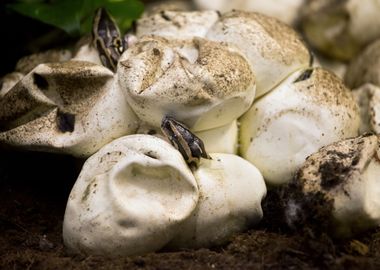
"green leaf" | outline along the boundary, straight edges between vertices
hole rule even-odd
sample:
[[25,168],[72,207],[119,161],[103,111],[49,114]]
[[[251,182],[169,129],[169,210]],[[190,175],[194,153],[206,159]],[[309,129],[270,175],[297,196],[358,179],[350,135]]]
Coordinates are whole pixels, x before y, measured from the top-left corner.
[[82,33],[90,32],[92,27],[93,15],[95,11],[98,7],[103,7],[107,9],[118,24],[121,31],[123,32],[130,28],[132,22],[140,17],[144,10],[144,5],[140,1],[136,0],[101,0],[93,1],[87,0],[93,2],[98,2],[93,7],[86,10],[87,14],[82,22]]
[[65,1],[54,1],[50,3],[39,2],[35,1],[31,2],[24,2],[16,3],[9,5],[10,8],[19,13],[26,16],[39,20],[43,22],[57,27],[62,29],[68,33],[72,35],[79,34],[80,30],[80,20],[83,2],[82,0],[67,0]]
[[107,6],[106,7],[107,9],[115,19],[119,25],[120,29],[124,31],[131,27],[132,22],[140,17],[144,10],[144,7],[142,3],[138,1],[120,1],[118,2],[110,0]]
[[86,33],[91,32],[93,17],[96,9],[100,7],[105,7],[115,19],[119,25],[122,32],[129,28],[132,22],[140,17],[144,8],[142,3],[138,0],[52,0],[48,1],[38,0],[23,0],[12,4],[8,5],[9,8],[25,16],[33,18],[62,29],[71,35],[75,36]]

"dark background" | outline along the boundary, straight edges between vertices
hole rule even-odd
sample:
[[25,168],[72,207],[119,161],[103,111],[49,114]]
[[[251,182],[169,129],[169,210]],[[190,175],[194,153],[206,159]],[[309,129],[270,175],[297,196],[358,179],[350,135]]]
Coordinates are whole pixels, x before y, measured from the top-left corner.
[[12,72],[18,59],[23,56],[36,52],[57,46],[63,46],[71,41],[69,36],[65,32],[33,19],[22,16],[17,13],[12,11],[7,8],[7,4],[14,2],[9,0],[1,0],[0,7],[0,49],[1,53],[0,70],[0,78],[7,73]]

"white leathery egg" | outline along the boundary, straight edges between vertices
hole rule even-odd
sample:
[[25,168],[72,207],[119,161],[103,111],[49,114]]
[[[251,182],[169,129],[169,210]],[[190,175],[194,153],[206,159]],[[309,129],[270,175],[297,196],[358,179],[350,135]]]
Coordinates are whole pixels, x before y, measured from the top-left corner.
[[253,225],[259,222],[262,217],[261,201],[266,196],[266,188],[265,183],[261,174],[257,168],[245,160],[238,156],[229,154],[214,153],[210,154],[212,159],[202,159],[198,168],[193,172],[199,187],[200,196],[198,204],[195,210],[181,227],[180,231],[168,245],[172,248],[196,248],[213,246],[225,243],[235,233],[243,232]]
[[251,162],[260,170],[268,184],[275,185],[285,183],[291,179],[294,173],[304,161],[306,157],[325,145],[348,137],[357,136],[360,122],[359,111],[351,93],[336,76],[320,68],[312,68],[295,73],[266,95],[255,101],[251,108],[240,120],[241,124],[240,133],[241,153],[243,157]]
[[215,0],[211,1],[207,0],[194,0],[197,7],[204,10],[218,10],[222,12],[226,12],[235,9],[249,11],[259,12],[272,17],[276,18],[285,23],[292,25],[296,23],[300,7],[301,7],[305,0],[242,0]]
[[361,123],[361,133],[370,131],[380,133],[380,57],[380,38],[371,44],[349,63],[345,77],[345,83],[350,87],[354,89],[353,92],[355,98],[360,108],[362,120]]
[[0,80],[0,98],[1,98],[7,94],[5,93],[8,93],[10,89],[24,77],[24,74],[23,74],[19,72],[14,72],[7,74],[3,77]]
[[238,123],[236,119],[234,121],[224,126],[194,133],[196,135],[202,140],[208,152],[213,153],[220,153],[237,154],[238,144]]
[[148,35],[152,35],[180,39],[184,39],[198,37],[205,37],[210,27],[218,20],[219,16],[218,12],[214,11],[194,11],[190,12],[182,11],[177,11],[163,10],[159,12],[139,19],[136,24],[136,34],[139,38]]
[[72,253],[97,254],[112,256],[125,256],[156,251],[160,249],[170,241],[182,228],[183,221],[195,210],[198,199],[198,190],[195,178],[179,152],[168,143],[158,138],[147,135],[131,135],[117,139],[104,147],[87,160],[70,194],[66,209],[63,227],[63,238],[65,244]]
[[126,101],[123,94],[117,86],[112,72],[105,67],[88,62],[76,61],[69,61],[64,63],[42,64],[38,66],[10,90],[0,101],[0,142],[10,145],[27,149],[70,154],[80,157],[87,157],[95,152],[104,145],[116,138],[136,132],[138,120]]
[[223,14],[220,18],[207,33],[206,38],[212,40],[234,45],[244,53],[248,60],[256,77],[257,90],[256,91],[256,97],[262,96],[270,90],[284,79],[297,70],[308,67],[312,64],[312,57],[303,42],[295,31],[285,24],[280,22],[275,19],[258,13],[252,12],[233,11]]
[[380,22],[377,17],[380,11],[380,0],[356,0],[338,1],[314,0],[303,6],[302,17],[301,21],[303,32],[310,43],[319,50],[330,57],[345,60],[349,60],[354,56],[365,46],[380,36]]
[[360,134],[367,132],[375,132],[376,134],[380,134],[380,87],[376,86],[372,84],[367,83],[352,91],[354,97],[360,109],[361,119]]
[[367,83],[370,83],[380,87],[380,39],[378,39],[361,52],[358,56],[351,61],[347,69],[345,76],[345,82],[349,87],[353,88],[357,88]]
[[147,17],[157,13],[159,13],[163,11],[189,11],[193,9],[193,5],[192,1],[174,0],[157,0],[155,1],[150,1],[146,3],[144,3],[144,12],[141,17]]
[[321,67],[333,73],[343,80],[344,77],[347,69],[348,64],[345,62],[334,59],[328,58],[322,55],[318,54],[314,56],[314,60],[313,67]]
[[127,99],[133,110],[141,120],[155,127],[159,127],[164,116],[170,116],[183,123],[193,131],[201,131],[223,126],[235,120],[251,107],[255,94],[255,77],[245,57],[236,49],[229,46],[199,38],[184,40],[176,40],[159,37],[145,37],[124,53],[120,60],[117,73],[120,87],[124,92]]
[[74,55],[72,60],[81,61],[86,61],[94,63],[100,65],[102,65],[98,50],[89,42],[84,44],[79,47]]
[[[309,157],[298,172],[294,180],[295,184],[299,186],[300,193],[294,202],[299,205],[297,215],[293,216],[292,224],[296,224],[300,222],[299,218],[303,219],[312,213],[315,215],[309,217],[309,222],[315,222],[328,223],[330,231],[335,237],[351,237],[370,228],[374,228],[380,225],[380,161],[379,136],[367,134],[362,136],[341,141],[324,147]],[[322,213],[325,220],[318,220],[317,212]],[[310,202],[305,203],[306,199]]]
[[25,74],[29,73],[31,71],[40,64],[46,63],[50,63],[65,62],[71,59],[72,55],[71,51],[67,50],[51,49],[43,52],[33,54],[22,57],[17,63],[15,69],[15,71]]

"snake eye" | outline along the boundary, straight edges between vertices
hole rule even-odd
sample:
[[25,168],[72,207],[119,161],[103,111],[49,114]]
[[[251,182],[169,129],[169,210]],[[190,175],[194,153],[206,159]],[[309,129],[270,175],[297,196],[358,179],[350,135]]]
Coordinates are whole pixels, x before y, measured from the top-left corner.
[[184,125],[173,118],[166,115],[162,120],[161,129],[164,134],[175,148],[181,153],[185,160],[189,165],[193,165],[197,166],[201,158],[211,159],[207,153],[204,146],[202,140],[195,135]]
[[124,52],[125,48],[125,42],[121,41],[123,40],[119,38],[117,38],[113,40],[114,45],[113,43],[113,45],[116,49],[120,55]]

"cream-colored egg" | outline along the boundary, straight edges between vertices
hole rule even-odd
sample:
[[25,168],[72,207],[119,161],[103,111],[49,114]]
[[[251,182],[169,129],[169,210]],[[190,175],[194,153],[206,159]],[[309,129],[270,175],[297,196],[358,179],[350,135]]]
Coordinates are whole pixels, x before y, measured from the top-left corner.
[[140,38],[147,35],[151,35],[174,38],[177,39],[185,39],[197,37],[205,37],[209,29],[219,18],[219,14],[215,11],[190,11],[192,12],[180,11],[162,10],[149,16],[143,17],[137,20],[136,29],[136,35]]
[[236,119],[234,121],[226,125],[221,127],[203,131],[197,132],[194,133],[203,141],[206,151],[212,153],[220,153],[237,154],[238,146],[238,123]]
[[112,72],[105,67],[88,62],[76,61],[69,61],[64,63],[46,64],[39,65],[10,90],[7,95],[0,99],[0,142],[17,147],[34,150],[71,154],[80,157],[86,157],[92,154],[107,143],[119,137],[136,132],[138,120],[126,101],[123,94],[118,87]]
[[71,60],[81,61],[85,61],[94,63],[100,65],[102,65],[101,59],[100,59],[98,50],[90,43],[86,43],[82,45],[81,45],[76,52]]
[[189,217],[196,207],[198,199],[198,188],[195,178],[179,152],[168,143],[156,137],[147,135],[132,135],[117,139],[104,147],[87,160],[70,194],[66,209],[63,226],[63,237],[65,245],[71,253],[94,254],[109,256],[126,256],[151,252],[161,249],[176,235],[181,231],[184,220]]
[[364,85],[352,91],[354,97],[360,109],[361,118],[360,133],[361,134],[368,132],[375,132],[376,134],[380,134],[380,87],[376,86],[372,84],[364,84]]
[[223,244],[230,239],[233,234],[242,232],[246,230],[251,226],[258,223],[262,217],[261,201],[266,196],[266,187],[262,176],[258,169],[245,160],[238,156],[229,154],[211,153],[212,160],[202,159],[200,165],[194,172],[199,188],[200,196],[198,204],[195,210],[182,226],[180,231],[168,245],[172,248],[196,248],[213,246]]
[[19,72],[23,74],[27,74],[40,64],[46,63],[50,63],[65,62],[71,59],[72,55],[71,51],[67,50],[63,50],[51,49],[52,50],[47,50],[42,52],[29,55],[26,56],[21,58],[17,63],[15,69],[15,71]]
[[182,0],[156,0],[154,1],[150,1],[146,3],[144,3],[144,12],[141,17],[145,17],[165,11],[190,11],[193,9],[193,5],[192,1]]
[[240,151],[243,157],[251,162],[260,170],[268,184],[275,185],[286,183],[292,178],[295,172],[308,156],[323,146],[339,140],[358,135],[360,121],[359,110],[350,92],[336,76],[320,68],[312,68],[295,73],[266,95],[255,101],[252,107],[241,119],[240,139],[241,147]]
[[276,18],[285,23],[292,25],[296,24],[299,15],[299,11],[300,7],[304,4],[305,0],[241,0],[215,0],[211,1],[205,0],[194,0],[197,7],[203,10],[218,10],[222,12],[227,12],[233,10],[233,9],[258,12]]
[[251,12],[233,11],[223,14],[220,18],[207,33],[206,38],[212,40],[230,44],[235,46],[241,50],[248,60],[256,77],[257,90],[256,91],[256,97],[259,97],[272,90],[278,84],[292,73],[300,69],[308,67],[312,64],[312,57],[301,39],[295,31],[286,25],[273,18],[257,13]]
[[176,40],[159,37],[145,37],[124,53],[120,60],[117,73],[120,86],[133,110],[141,120],[155,127],[160,127],[163,117],[170,116],[183,123],[193,131],[202,131],[224,126],[232,122],[250,108],[255,95],[255,77],[247,61],[240,51],[229,46],[199,38],[184,40]]
[[4,96],[8,93],[10,89],[12,89],[14,85],[20,81],[24,76],[25,75],[19,72],[13,72],[8,74],[7,74],[3,77],[0,80],[0,98]]
[[379,39],[372,43],[364,50],[354,59],[350,63],[347,69],[345,76],[345,82],[349,87],[354,88],[358,88],[367,83],[371,83],[372,84],[380,87],[380,39]]
[[[299,196],[294,202],[298,203],[298,213],[292,217],[306,216],[316,212],[316,208],[319,207],[319,211],[325,212],[325,216],[323,221],[318,220],[318,215],[312,216],[310,222],[327,222],[332,230],[331,233],[337,237],[351,237],[368,229],[376,227],[380,225],[380,167],[379,156],[380,152],[378,135],[366,135],[341,141],[324,147],[314,154],[307,158],[294,180],[300,187],[302,196]],[[308,206],[310,209],[303,208],[305,198],[309,201]],[[313,204],[312,198],[319,201]],[[296,218],[293,222],[297,222]]]
[[359,52],[365,46],[380,36],[380,22],[377,17],[380,11],[380,0],[358,0],[336,1],[314,0],[303,6],[301,23],[303,31],[309,42],[319,50],[333,58],[344,60],[349,60]]
[[315,67],[321,67],[333,73],[341,79],[343,80],[346,73],[348,64],[345,62],[334,59],[329,58],[324,56],[320,54],[316,54],[318,55],[315,55],[315,59],[313,65]]

